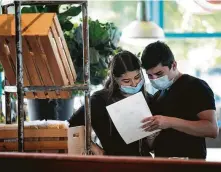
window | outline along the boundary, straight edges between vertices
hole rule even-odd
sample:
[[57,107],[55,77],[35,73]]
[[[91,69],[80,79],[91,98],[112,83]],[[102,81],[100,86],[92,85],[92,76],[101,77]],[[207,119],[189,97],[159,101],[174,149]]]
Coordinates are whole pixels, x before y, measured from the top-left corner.
[[221,14],[221,11],[214,12],[212,13],[207,10],[205,10],[198,5],[193,1],[184,1],[180,0],[174,1],[170,0],[172,1],[164,1],[164,28],[166,32],[175,32],[179,33],[190,32],[209,32],[207,33],[220,32],[221,30],[221,23],[219,22]]
[[122,29],[132,21],[136,19],[136,11],[137,5],[136,7],[137,1],[102,1],[98,0],[100,1],[89,1],[89,16],[94,20],[98,19],[99,20],[102,22],[112,22],[121,29]]
[[217,111],[217,116],[220,124],[221,120],[221,92],[220,88],[221,82],[221,39],[212,38],[202,39],[192,39],[188,38],[186,39],[167,39],[167,43],[171,48],[174,54],[177,61],[179,70],[183,73],[186,73],[200,78],[206,81],[212,89],[214,93]]

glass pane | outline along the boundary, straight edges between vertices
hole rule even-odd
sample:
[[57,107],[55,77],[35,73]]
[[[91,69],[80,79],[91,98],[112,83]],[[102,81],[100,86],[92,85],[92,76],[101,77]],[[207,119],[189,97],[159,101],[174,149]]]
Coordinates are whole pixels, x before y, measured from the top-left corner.
[[136,19],[136,7],[137,1],[89,1],[89,16],[94,20],[98,19],[99,21],[104,22],[112,22],[121,29],[122,29],[126,26],[132,21]]
[[207,11],[203,10],[196,4],[194,4],[194,1],[183,1],[179,0],[175,1],[174,0],[172,1],[164,1],[164,23],[165,31],[168,32],[176,32],[180,33],[187,32],[206,32],[210,33],[215,32],[220,32],[221,30],[221,22],[217,22],[220,21],[221,11],[213,12],[211,13]]

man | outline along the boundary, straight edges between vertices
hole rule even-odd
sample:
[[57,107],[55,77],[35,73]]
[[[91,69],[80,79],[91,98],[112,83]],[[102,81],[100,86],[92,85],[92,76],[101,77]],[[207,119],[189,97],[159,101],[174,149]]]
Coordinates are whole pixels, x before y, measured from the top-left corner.
[[218,128],[215,113],[215,107],[214,94],[206,82],[192,76],[185,74],[181,74],[177,68],[177,63],[171,50],[165,43],[158,41],[147,46],[144,50],[141,58],[143,67],[146,71],[152,85],[159,90],[154,96],[154,100],[152,106],[153,117],[145,118],[142,122],[142,127],[146,131],[150,131],[158,129],[162,129],[161,131],[154,141],[154,151],[156,157],[186,157],[196,159],[206,159],[206,150],[205,137],[217,138],[218,132]]

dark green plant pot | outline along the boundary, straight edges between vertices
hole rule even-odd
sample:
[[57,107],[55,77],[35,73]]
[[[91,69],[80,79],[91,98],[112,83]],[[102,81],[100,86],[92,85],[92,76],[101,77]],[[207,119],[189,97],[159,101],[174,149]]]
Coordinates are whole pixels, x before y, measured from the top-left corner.
[[74,98],[70,99],[55,99],[51,100],[47,99],[31,99],[27,101],[28,114],[29,118],[31,121],[36,120],[67,120],[70,118],[74,111]]

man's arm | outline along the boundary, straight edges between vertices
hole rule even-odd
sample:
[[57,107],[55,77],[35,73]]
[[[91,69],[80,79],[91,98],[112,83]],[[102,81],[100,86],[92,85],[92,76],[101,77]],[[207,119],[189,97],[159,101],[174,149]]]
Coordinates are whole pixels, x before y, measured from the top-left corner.
[[192,106],[193,111],[196,116],[197,116],[199,120],[195,121],[191,121],[178,118],[164,116],[158,115],[148,118],[146,118],[142,121],[144,122],[143,128],[148,131],[154,130],[159,128],[163,129],[170,128],[195,136],[204,137],[209,137],[216,138],[218,134],[218,129],[216,117],[215,112],[216,106],[215,108],[215,103],[214,96],[213,92],[209,86],[205,81],[201,80],[194,80],[191,84],[189,91],[192,95],[188,102],[189,106]]
[[215,114],[215,110],[207,110],[203,111],[198,114],[199,120],[197,121],[193,121],[185,120],[177,118],[158,115],[146,118],[141,122],[146,123],[141,127],[146,131],[152,131],[158,129],[164,129],[171,128],[194,136],[203,137],[207,137],[216,138],[218,135],[218,127],[216,118]]
[[171,121],[171,128],[191,135],[202,137],[207,137],[216,138],[218,135],[218,127],[216,118],[214,110],[206,110],[204,111],[199,113],[198,116],[200,120],[198,121],[189,121],[176,118],[172,118]]

